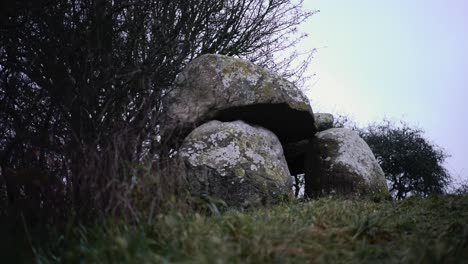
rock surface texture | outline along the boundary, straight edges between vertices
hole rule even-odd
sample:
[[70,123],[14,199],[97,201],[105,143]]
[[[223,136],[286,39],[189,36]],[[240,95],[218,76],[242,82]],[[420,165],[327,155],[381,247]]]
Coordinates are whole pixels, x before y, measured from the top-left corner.
[[316,131],[312,109],[306,96],[290,82],[248,61],[227,56],[208,54],[199,57],[188,64],[184,70],[176,77],[174,89],[167,94],[163,103],[168,119],[166,126],[171,130],[180,133],[182,138],[196,127],[211,120],[217,120],[225,122],[238,120],[242,120],[251,124],[259,125],[273,132],[283,144],[312,138]]
[[326,113],[314,113],[314,117],[315,121],[318,131],[322,131],[333,128],[334,118],[332,114]]
[[385,176],[367,143],[355,132],[351,130],[342,128],[334,128],[317,133],[308,150],[306,165],[306,193],[312,197],[333,193],[345,195],[351,195],[388,196],[388,188],[386,184]]
[[211,121],[193,130],[185,139],[179,151],[180,156],[188,167],[187,174],[191,192],[196,195],[205,195],[224,200],[228,206],[242,207],[243,208],[273,203],[286,196],[290,196],[292,191],[292,180],[283,153],[283,149],[276,135],[264,128],[249,125],[242,121],[229,122]]

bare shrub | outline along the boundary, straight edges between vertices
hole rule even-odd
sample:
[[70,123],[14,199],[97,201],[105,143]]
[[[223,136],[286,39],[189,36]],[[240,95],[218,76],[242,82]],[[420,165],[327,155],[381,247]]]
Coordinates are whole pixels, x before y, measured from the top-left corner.
[[[301,55],[293,52],[291,56],[278,56],[286,49],[293,49],[305,35],[297,34],[297,26],[314,13],[302,9],[302,1],[278,0],[229,1],[147,0],[109,1],[68,0],[64,1],[8,0],[2,2],[0,9],[0,194],[6,214],[25,213],[32,223],[42,223],[45,216],[53,222],[71,215],[88,219],[101,214],[136,215],[135,193],[148,193],[157,198],[154,203],[168,199],[170,191],[180,194],[177,180],[165,169],[165,159],[171,152],[157,139],[164,124],[161,118],[161,100],[167,90],[171,88],[174,78],[189,61],[205,53],[223,54],[247,59],[289,77],[302,75],[311,55],[303,55],[303,63],[291,63]],[[148,186],[135,186],[134,179],[141,181],[148,179]],[[149,190],[152,185],[157,185],[155,192]],[[149,177],[140,176],[143,170]],[[23,182],[20,175],[26,175]]]

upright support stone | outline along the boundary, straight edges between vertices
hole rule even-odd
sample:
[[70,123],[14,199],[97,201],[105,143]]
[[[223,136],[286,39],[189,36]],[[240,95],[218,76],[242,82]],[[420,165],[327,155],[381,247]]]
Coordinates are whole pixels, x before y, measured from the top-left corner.
[[308,151],[306,165],[306,186],[305,193],[310,197],[316,197],[325,194],[335,194],[358,196],[383,196],[387,197],[389,195],[384,173],[379,165],[367,143],[354,131],[342,128],[333,128],[317,133],[310,145]]
[[192,194],[210,196],[224,200],[228,206],[242,207],[243,208],[274,203],[284,198],[292,196],[292,179],[285,160],[282,147],[276,135],[264,128],[251,126],[242,121],[228,122],[210,121],[192,131],[183,142],[179,152],[187,167],[187,173],[189,185]]

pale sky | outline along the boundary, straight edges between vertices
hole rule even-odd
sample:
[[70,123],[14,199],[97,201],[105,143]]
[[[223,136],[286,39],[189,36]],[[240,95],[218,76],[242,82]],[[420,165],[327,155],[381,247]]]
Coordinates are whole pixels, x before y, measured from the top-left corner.
[[305,7],[310,10],[321,10],[301,27],[301,31],[308,33],[309,37],[300,47],[318,49],[309,71],[317,75],[305,85],[310,89],[307,93],[315,112],[328,112],[348,115],[361,125],[387,118],[395,121],[403,120],[424,130],[427,139],[446,150],[451,156],[447,161],[446,167],[454,176],[468,181],[468,1],[462,0],[339,0],[306,0]]

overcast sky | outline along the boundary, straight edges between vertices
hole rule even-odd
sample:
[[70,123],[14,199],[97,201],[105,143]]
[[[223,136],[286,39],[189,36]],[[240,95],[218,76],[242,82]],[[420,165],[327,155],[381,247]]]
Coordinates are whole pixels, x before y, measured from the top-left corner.
[[387,118],[393,120],[404,120],[425,130],[426,137],[434,143],[442,147],[451,155],[446,166],[454,176],[468,180],[468,1],[460,0],[356,0],[352,1],[334,0],[306,0],[305,7],[311,10],[319,9],[320,13],[313,16],[301,29],[310,35],[301,47],[318,48],[310,68],[310,73],[318,74],[306,84],[309,88],[308,95],[315,111],[347,114],[361,125]]

